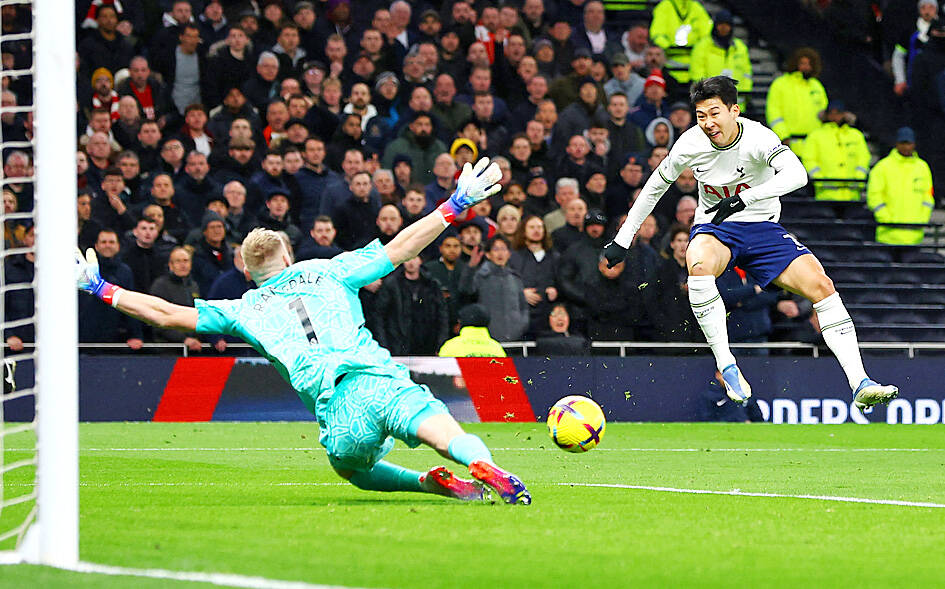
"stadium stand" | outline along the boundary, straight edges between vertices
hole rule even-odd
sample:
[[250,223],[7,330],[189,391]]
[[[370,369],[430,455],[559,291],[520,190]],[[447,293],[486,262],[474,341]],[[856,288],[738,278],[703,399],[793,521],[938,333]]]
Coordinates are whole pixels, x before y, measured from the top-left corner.
[[[837,21],[876,23],[877,15],[855,13],[857,3],[785,1],[769,7],[753,1],[638,0],[513,2],[497,21],[493,2],[407,3],[285,0],[261,3],[192,0],[145,4],[78,1],[76,25],[79,52],[77,185],[91,196],[91,213],[80,212],[80,236],[91,244],[100,228],[119,231],[121,262],[134,255],[135,276],[174,275],[197,286],[196,296],[208,296],[213,278],[241,265],[233,247],[252,226],[264,225],[288,231],[299,251],[328,256],[376,237],[384,240],[419,217],[414,195],[426,193],[425,211],[447,195],[463,161],[484,155],[508,158],[507,190],[447,233],[460,239],[460,257],[449,262],[456,276],[439,288],[451,307],[476,302],[453,291],[463,275],[492,264],[478,246],[498,231],[497,211],[509,203],[529,215],[560,221],[565,204],[555,187],[562,174],[577,177],[580,197],[609,216],[626,210],[630,190],[642,184],[659,159],[659,141],[668,143],[693,122],[664,100],[669,141],[657,137],[656,128],[633,128],[633,110],[656,105],[627,98],[631,114],[625,121],[602,104],[587,116],[551,102],[603,84],[627,61],[635,73],[620,88],[662,86],[665,93],[686,92],[673,78],[685,68],[677,63],[646,62],[646,28],[660,3],[701,4],[710,17],[732,22],[732,37],[747,45],[753,89],[747,93],[746,116],[765,122],[768,92],[795,50],[808,44],[823,56],[822,82],[829,98],[845,101],[869,143],[873,164],[890,153],[895,129],[910,122],[907,100],[892,93],[892,76],[882,77],[882,61],[916,17],[876,2],[900,27],[877,27],[867,43],[856,27],[838,28]],[[945,263],[941,211],[935,210],[929,223],[881,224],[865,205],[866,181],[859,179],[862,200],[814,201],[812,185],[782,199],[782,224],[818,256],[846,301],[864,341],[945,341]],[[877,227],[923,228],[926,240],[916,245],[876,244]],[[31,120],[20,112],[3,116],[4,140],[31,136]],[[639,271],[654,273],[660,259],[670,257],[665,225],[647,238],[655,258]],[[166,255],[175,244],[195,249],[192,268],[171,273]],[[543,314],[559,295],[557,283],[541,292],[525,287],[525,298]],[[30,208],[31,193],[9,182],[8,212]],[[23,104],[17,94],[29,80],[4,76],[4,105]],[[4,178],[25,172],[23,153],[4,153]],[[372,174],[369,196],[354,198],[352,179],[362,169]],[[4,5],[4,27],[30,18],[27,6]],[[640,153],[610,153],[611,144],[636,145],[643,135],[649,143]],[[13,65],[25,48],[4,45],[4,69]],[[24,229],[7,221],[6,244],[14,248]],[[132,227],[142,215],[156,220],[156,235]],[[549,243],[541,248],[570,265],[565,248]],[[571,300],[576,325],[586,324],[582,301]],[[381,209],[394,203],[401,215],[391,226]],[[561,235],[572,239],[584,229],[578,218]],[[425,263],[442,260],[438,244],[423,255]],[[371,324],[373,292],[361,295]],[[617,219],[610,218],[600,245],[615,232]],[[876,72],[866,93],[860,71]],[[121,330],[109,338],[123,344],[130,336]],[[153,343],[156,335],[145,327],[144,340]],[[224,242],[215,233],[223,220]],[[430,129],[421,115],[432,113]]]

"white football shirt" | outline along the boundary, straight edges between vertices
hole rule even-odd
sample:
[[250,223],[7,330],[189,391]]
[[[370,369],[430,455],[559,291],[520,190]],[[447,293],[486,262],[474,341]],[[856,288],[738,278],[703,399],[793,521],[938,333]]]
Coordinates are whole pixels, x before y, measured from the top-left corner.
[[744,210],[729,216],[725,221],[759,222],[779,220],[781,208],[779,197],[807,184],[807,171],[793,152],[783,144],[774,132],[756,121],[739,116],[737,137],[726,147],[717,147],[697,125],[682,134],[673,146],[669,154],[651,175],[630,211],[614,241],[627,248],[643,221],[669,187],[687,167],[691,168],[699,185],[699,202],[696,210],[694,224],[709,223],[715,214],[704,212],[725,197],[739,195],[747,206]]

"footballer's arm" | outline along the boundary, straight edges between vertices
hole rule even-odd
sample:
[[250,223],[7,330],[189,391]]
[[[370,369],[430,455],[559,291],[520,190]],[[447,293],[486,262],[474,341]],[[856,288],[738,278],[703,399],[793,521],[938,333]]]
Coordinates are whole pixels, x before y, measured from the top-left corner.
[[746,206],[764,199],[780,197],[805,186],[808,182],[808,175],[804,166],[791,149],[782,146],[776,151],[771,160],[770,165],[775,171],[775,176],[757,186],[742,191],[739,195]]
[[612,241],[624,248],[628,248],[643,222],[652,211],[659,200],[665,193],[675,180],[667,180],[660,169],[664,166],[658,166],[656,170],[651,174],[631,208],[625,221]]
[[424,217],[408,226],[395,236],[384,248],[394,267],[398,266],[404,262],[415,257],[441,234],[448,225],[445,220],[443,215],[439,210],[435,210]]
[[113,306],[124,313],[138,319],[159,327],[176,329],[187,332],[192,332],[196,330],[198,315],[197,309],[171,303],[155,296],[125,289],[121,289],[120,293],[113,302]]

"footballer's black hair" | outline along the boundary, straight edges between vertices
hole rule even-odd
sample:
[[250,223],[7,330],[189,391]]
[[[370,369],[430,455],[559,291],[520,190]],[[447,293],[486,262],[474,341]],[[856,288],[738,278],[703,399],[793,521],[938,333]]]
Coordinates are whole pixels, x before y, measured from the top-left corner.
[[727,107],[731,108],[738,100],[736,85],[735,81],[725,75],[721,75],[700,80],[692,84],[690,91],[690,101],[693,108],[698,103],[715,97],[719,98]]

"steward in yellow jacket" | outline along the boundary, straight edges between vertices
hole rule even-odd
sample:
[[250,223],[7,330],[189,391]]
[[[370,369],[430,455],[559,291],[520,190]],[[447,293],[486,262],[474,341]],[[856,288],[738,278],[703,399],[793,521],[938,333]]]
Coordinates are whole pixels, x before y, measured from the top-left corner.
[[[867,203],[878,223],[928,223],[934,206],[931,171],[927,163],[915,154],[915,135],[912,129],[905,127],[898,130],[896,148],[874,166],[869,176]],[[924,229],[880,227],[876,230],[876,242],[913,245],[921,243],[924,237]]]
[[[694,81],[719,75],[724,75],[735,80],[740,97],[752,90],[752,69],[748,48],[745,43],[733,36],[733,21],[731,11],[721,9],[715,17],[715,24],[710,36],[699,41],[693,48],[689,70],[690,80]],[[739,107],[744,111],[746,102],[742,100]]]
[[684,84],[689,82],[688,66],[690,62],[690,55],[695,45],[704,38],[708,37],[713,27],[712,21],[705,9],[697,0],[661,0],[653,10],[653,17],[649,29],[652,42],[664,49],[668,60],[684,67],[684,70],[676,70],[668,63],[668,68],[676,80]]
[[804,140],[809,133],[821,125],[821,120],[817,117],[827,106],[828,102],[826,92],[817,77],[821,70],[821,63],[819,54],[811,48],[800,48],[794,52],[787,64],[787,72],[775,79],[769,89],[766,104],[766,117],[768,126],[803,160]]
[[438,356],[443,357],[506,357],[506,352],[499,342],[492,338],[487,328],[490,318],[488,310],[482,304],[472,304],[462,308],[458,313],[460,328],[459,335],[446,341],[439,350]]
[[[826,114],[826,121],[817,129],[808,134],[804,148],[805,156],[803,162],[811,179],[867,179],[871,155],[863,133],[849,124],[853,118],[852,113],[846,112],[842,101],[834,100],[829,103]],[[813,182],[816,200],[853,201],[862,200],[863,183],[827,182]]]

